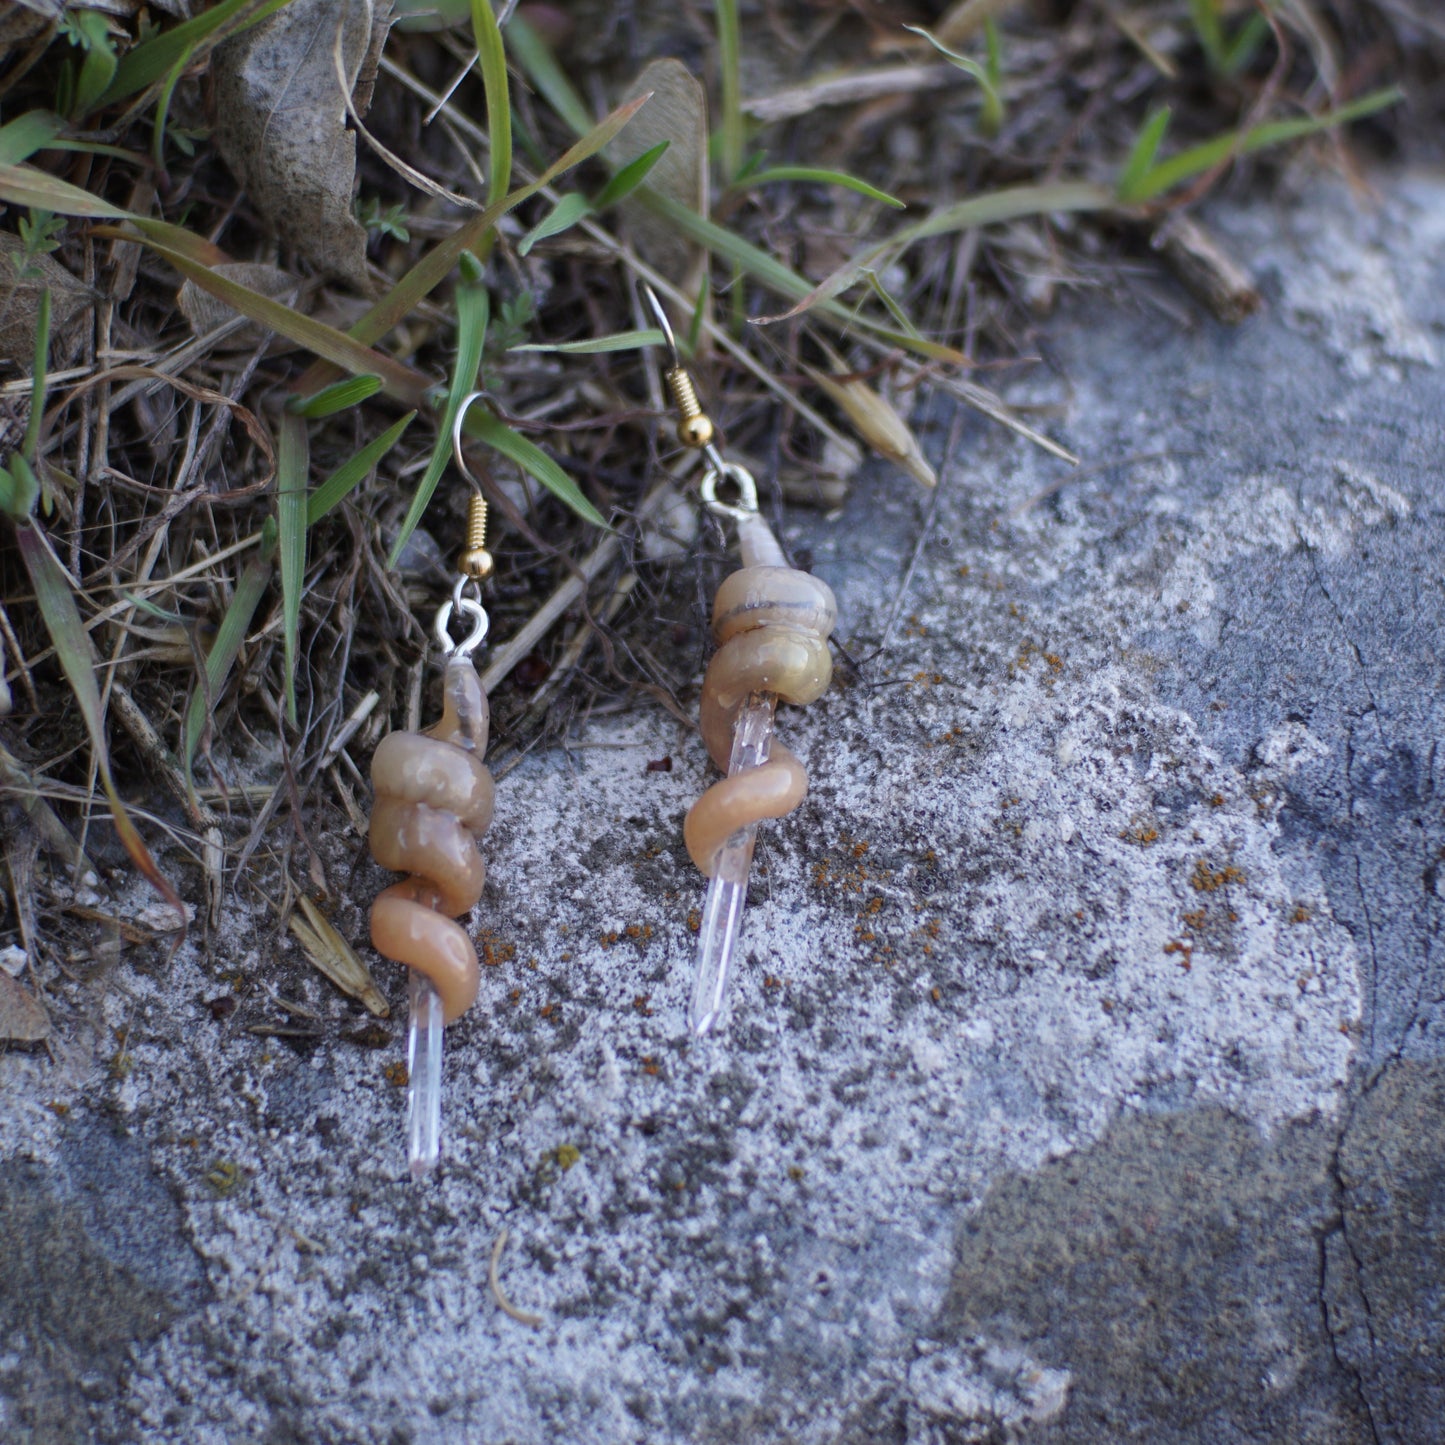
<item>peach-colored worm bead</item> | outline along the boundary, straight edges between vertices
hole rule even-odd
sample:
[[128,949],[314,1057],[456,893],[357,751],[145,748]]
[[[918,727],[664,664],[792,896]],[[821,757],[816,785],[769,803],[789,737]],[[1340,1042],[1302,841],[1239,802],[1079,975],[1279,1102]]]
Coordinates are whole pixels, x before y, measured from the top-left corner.
[[375,799],[369,834],[372,855],[385,867],[414,875],[385,889],[373,902],[370,935],[378,953],[426,974],[441,995],[445,1022],[452,1023],[476,1000],[480,967],[470,937],[453,919],[473,908],[481,896],[486,870],[475,841],[488,827],[493,813],[493,780],[481,760],[486,748],[489,717],[487,701],[474,667],[464,658],[452,658],[447,665],[442,719],[424,733],[394,732],[381,739],[372,762]]
[[[832,669],[827,640],[836,619],[836,602],[829,586],[809,574],[781,565],[752,565],[731,574],[720,587],[714,604],[713,629],[720,646],[707,669],[702,691],[700,727],[710,755],[721,770],[729,769],[734,719],[752,693],[765,693],[800,706],[814,701],[828,688]],[[694,862],[706,876],[715,872],[717,853],[733,832],[766,818],[777,818],[794,809],[806,794],[807,777],[799,761],[774,740],[767,763],[716,782],[688,812],[683,835]]]

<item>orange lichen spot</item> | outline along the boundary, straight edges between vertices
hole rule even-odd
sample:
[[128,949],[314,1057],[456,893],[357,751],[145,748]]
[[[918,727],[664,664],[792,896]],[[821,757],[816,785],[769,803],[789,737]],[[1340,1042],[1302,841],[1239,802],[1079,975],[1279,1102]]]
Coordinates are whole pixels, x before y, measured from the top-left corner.
[[1226,800],[1223,794],[1217,792],[1208,799],[1209,806],[1217,808],[1224,806]]
[[936,1003],[941,1001],[942,995],[941,988],[936,985],[930,988],[930,998]]
[[870,845],[865,841],[859,841],[853,845],[851,852],[851,856],[855,858],[861,858],[867,853]]
[[700,910],[694,908],[689,911],[686,918],[686,925],[690,931],[696,933],[700,930],[701,920],[701,914]]
[[1167,954],[1180,954],[1180,967],[1187,972],[1192,969],[1192,944],[1186,940],[1171,940],[1164,945],[1163,952]]
[[64,1118],[70,1113],[70,1105],[62,1101],[51,1101],[48,1106],[57,1117]]
[[545,1020],[551,1020],[558,1015],[558,1005],[554,1002],[549,1002],[541,1007],[538,1012],[540,1017]]
[[1124,840],[1140,846],[1147,846],[1157,841],[1159,837],[1158,829],[1146,822],[1137,822],[1119,833],[1119,837]]
[[1057,654],[1046,652],[1042,654],[1044,660],[1053,672],[1058,673],[1062,671],[1063,667],[1063,661]]
[[763,981],[763,985],[765,989],[777,989],[784,986],[781,980],[771,975],[766,975]]
[[643,1073],[648,1076],[655,1077],[661,1074],[661,1067],[657,1062],[653,1056],[642,1056],[640,1061]]
[[406,1087],[409,1083],[409,1073],[405,1062],[397,1060],[386,1065],[383,1070],[383,1074],[388,1083],[394,1087],[401,1088]]
[[1182,914],[1182,920],[1187,927],[1196,932],[1202,930],[1206,922],[1207,916],[1206,910],[1202,908],[1197,910],[1187,911]]
[[875,896],[866,903],[863,911],[868,914],[875,915],[882,911],[884,904],[883,897]]
[[1227,865],[1221,870],[1212,870],[1207,860],[1201,859],[1196,862],[1194,870],[1189,880],[1192,887],[1199,892],[1214,892],[1229,884],[1243,881],[1245,876],[1241,870],[1232,865]]
[[604,948],[613,946],[620,941],[621,933],[616,931],[603,931],[599,937],[599,941]]
[[513,988],[508,995],[510,1002],[514,1005],[519,1004],[522,994],[521,988]]
[[481,953],[482,962],[489,966],[497,966],[503,963],[512,961],[516,955],[516,947],[514,943],[500,943],[494,934],[484,931],[480,936],[482,946]]
[[1304,905],[1297,905],[1290,916],[1290,922],[1296,924],[1302,924],[1310,921],[1312,916],[1310,909]]

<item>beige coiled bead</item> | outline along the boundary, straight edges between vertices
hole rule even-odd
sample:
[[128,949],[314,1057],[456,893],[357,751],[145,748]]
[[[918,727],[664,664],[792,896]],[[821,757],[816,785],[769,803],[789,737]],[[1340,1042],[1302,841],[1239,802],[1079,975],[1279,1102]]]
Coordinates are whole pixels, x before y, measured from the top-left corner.
[[475,1001],[479,986],[478,958],[469,936],[453,919],[475,907],[483,890],[485,867],[476,842],[492,820],[494,793],[492,775],[483,763],[488,734],[489,706],[474,667],[464,658],[452,658],[446,667],[443,718],[424,733],[394,732],[381,739],[371,767],[375,799],[369,834],[372,855],[381,866],[413,875],[383,890],[371,910],[371,941],[381,955],[427,974],[442,998],[445,1022],[451,1023]]
[[[725,579],[714,602],[713,628],[719,647],[707,670],[702,691],[700,729],[713,762],[726,773],[730,763],[734,719],[752,694],[765,693],[800,706],[816,700],[830,684],[832,667],[827,641],[836,620],[836,599],[827,584],[808,574],[780,564],[743,567]],[[796,757],[774,739],[767,762],[715,783],[687,813],[684,840],[697,867],[711,877],[719,851],[733,832],[764,819],[780,817],[793,810],[807,793],[807,775]]]

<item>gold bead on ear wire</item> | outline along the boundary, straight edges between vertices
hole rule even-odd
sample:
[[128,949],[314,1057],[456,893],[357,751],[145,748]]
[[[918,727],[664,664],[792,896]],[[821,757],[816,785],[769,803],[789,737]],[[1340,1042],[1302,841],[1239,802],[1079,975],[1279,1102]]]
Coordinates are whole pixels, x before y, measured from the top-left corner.
[[691,376],[679,363],[665,372],[664,379],[680,414],[676,430],[679,441],[687,448],[702,449],[714,441],[715,426],[699,402]]
[[487,527],[488,505],[484,497],[474,492],[469,500],[464,547],[458,558],[458,571],[469,579],[480,582],[490,576],[494,568],[494,559],[485,546]]

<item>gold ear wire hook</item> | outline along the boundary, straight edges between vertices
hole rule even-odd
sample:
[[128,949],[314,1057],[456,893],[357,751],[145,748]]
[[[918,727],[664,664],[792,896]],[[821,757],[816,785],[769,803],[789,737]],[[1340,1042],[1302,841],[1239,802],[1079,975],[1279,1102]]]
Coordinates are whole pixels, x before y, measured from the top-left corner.
[[[658,298],[650,286],[645,284],[642,288],[671,350],[672,364],[664,373],[664,380],[680,414],[677,426],[677,436],[683,446],[703,451],[712,447],[716,428],[699,401],[692,378],[682,364],[674,333]],[[714,465],[721,465],[720,458]]]
[[[457,563],[458,571],[471,580],[481,582],[491,575],[494,565],[492,556],[485,546],[487,526],[488,504],[479,491],[474,491],[469,499],[464,544]],[[466,396],[458,410],[452,427],[452,444],[454,463],[463,476],[476,487],[476,481],[466,464],[461,442],[462,428],[466,413],[472,403],[483,396],[478,390]]]

